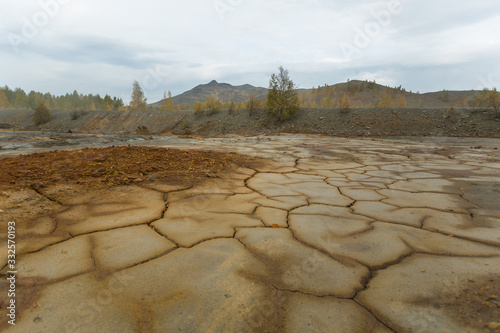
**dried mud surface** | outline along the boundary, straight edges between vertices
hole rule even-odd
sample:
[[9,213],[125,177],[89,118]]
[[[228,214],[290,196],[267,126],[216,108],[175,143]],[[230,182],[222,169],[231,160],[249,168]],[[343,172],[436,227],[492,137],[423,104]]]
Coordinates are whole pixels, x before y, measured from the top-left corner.
[[[0,188],[0,227],[5,229],[5,221],[16,220],[18,317],[15,328],[6,324],[6,293],[0,293],[0,330],[11,332],[448,332],[500,333],[500,177],[500,139],[345,139],[322,136],[284,135],[280,136],[219,138],[131,137],[116,148],[122,137],[92,137],[93,149],[84,149],[85,141],[71,147],[55,147],[66,151],[47,151],[25,142],[0,151],[6,161],[41,158],[32,164],[3,165],[4,171],[24,171],[31,165],[33,178],[26,178],[27,172],[14,173]],[[7,251],[0,254],[0,290],[7,290]],[[0,232],[0,248],[7,248],[5,234]],[[81,174],[80,184],[67,174]],[[37,151],[42,154],[15,157]],[[100,175],[91,175],[101,167]],[[158,170],[143,170],[155,166]]]

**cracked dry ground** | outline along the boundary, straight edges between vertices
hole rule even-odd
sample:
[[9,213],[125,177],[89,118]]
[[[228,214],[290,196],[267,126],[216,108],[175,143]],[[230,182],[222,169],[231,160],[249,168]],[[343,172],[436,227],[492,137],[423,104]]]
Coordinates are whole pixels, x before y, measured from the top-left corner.
[[[6,327],[4,305],[1,314],[2,329],[14,332],[499,332],[500,323],[500,157],[497,150],[390,141],[346,140],[314,136],[282,136],[266,138],[183,140],[169,143],[173,147],[233,151],[268,158],[268,162],[253,169],[240,168],[189,187],[158,182],[90,190],[74,185],[60,185],[14,194],[10,198],[30,197],[33,211],[42,200],[50,214],[38,216],[26,224],[19,223],[18,300],[23,304],[16,327]],[[7,290],[3,277],[1,290]]]

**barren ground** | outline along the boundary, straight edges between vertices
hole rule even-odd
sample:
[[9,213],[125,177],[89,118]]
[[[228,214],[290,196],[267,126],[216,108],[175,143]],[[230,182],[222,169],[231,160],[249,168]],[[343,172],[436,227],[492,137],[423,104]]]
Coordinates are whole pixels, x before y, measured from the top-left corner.
[[[346,139],[307,135],[205,138],[81,135],[3,132],[0,142],[0,189],[1,229],[10,221],[16,221],[16,327],[6,323],[7,292],[1,292],[0,329],[10,332],[445,332],[500,332],[500,156],[498,139],[401,138],[385,139]],[[1,251],[0,290],[7,290],[7,252]],[[0,247],[7,249],[6,234],[1,233]]]
[[23,186],[33,186],[40,187],[58,184],[74,184],[94,186],[109,186],[144,183],[157,180],[174,184],[188,184],[206,177],[212,177],[219,172],[232,168],[237,165],[243,167],[250,159],[241,155],[212,152],[183,150],[153,147],[123,146],[103,148],[88,148],[66,151],[52,151],[4,158],[0,160],[0,169],[5,170],[0,176],[0,185]]

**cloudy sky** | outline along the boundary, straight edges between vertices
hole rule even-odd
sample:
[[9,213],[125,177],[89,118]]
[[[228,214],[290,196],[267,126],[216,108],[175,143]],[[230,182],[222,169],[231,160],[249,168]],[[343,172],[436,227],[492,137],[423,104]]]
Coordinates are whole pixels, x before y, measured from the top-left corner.
[[270,75],[281,65],[289,70],[292,80],[302,88],[344,82],[348,79],[366,79],[393,86],[401,85],[408,90],[424,92],[443,90],[465,90],[496,86],[500,89],[500,4],[498,0],[455,1],[449,0],[388,0],[384,1],[296,0],[152,0],[136,1],[120,0],[0,0],[0,86],[60,94],[77,90],[82,93],[109,94],[129,101],[134,79],[140,82],[150,103],[156,101],[169,89],[175,95],[214,79],[235,85],[246,84],[267,87]]

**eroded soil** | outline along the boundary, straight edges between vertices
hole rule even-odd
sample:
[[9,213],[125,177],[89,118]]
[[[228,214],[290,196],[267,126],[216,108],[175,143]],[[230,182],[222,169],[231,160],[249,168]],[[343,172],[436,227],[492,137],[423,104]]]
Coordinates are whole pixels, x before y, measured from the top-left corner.
[[44,186],[58,184],[103,185],[110,186],[158,180],[173,183],[190,183],[204,177],[208,177],[237,165],[244,166],[250,159],[241,155],[201,151],[196,151],[151,147],[122,146],[103,148],[87,148],[71,151],[52,151],[0,159],[0,169],[5,171],[0,174],[0,186],[5,185],[25,186],[29,185]]
[[[3,189],[0,199],[4,219],[17,218],[19,311],[16,327],[6,325],[4,305],[0,311],[2,327],[14,332],[155,332],[174,331],[207,332],[500,332],[499,282],[500,270],[500,168],[499,141],[350,140],[325,137],[288,135],[275,137],[153,140],[137,144],[191,150],[191,155],[177,155],[177,169],[194,164],[193,182],[179,183],[175,177],[161,177],[134,164],[123,172],[143,180],[111,186],[98,186],[114,175],[113,169],[95,179],[91,173],[109,160],[101,150],[65,152],[88,166],[84,184],[60,181],[66,172],[60,171],[30,181],[48,179],[44,185]],[[223,164],[221,158],[197,159],[208,151],[217,151],[229,159]],[[155,154],[162,149],[140,148],[136,151]],[[256,157],[266,159],[265,163],[245,163]],[[4,266],[0,288],[6,289]],[[229,152],[238,152],[249,157],[239,157]]]

